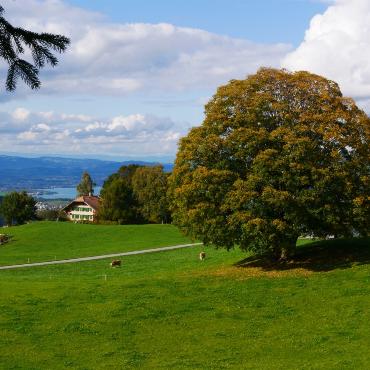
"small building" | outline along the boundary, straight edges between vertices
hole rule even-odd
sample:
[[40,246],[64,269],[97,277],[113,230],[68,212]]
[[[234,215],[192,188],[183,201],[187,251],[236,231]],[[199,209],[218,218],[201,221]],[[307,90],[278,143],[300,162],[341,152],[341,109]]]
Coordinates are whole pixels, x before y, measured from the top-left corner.
[[100,205],[101,199],[97,196],[88,195],[90,196],[82,196],[78,197],[62,209],[66,214],[69,220],[77,222],[86,221],[92,222],[96,221],[98,212]]

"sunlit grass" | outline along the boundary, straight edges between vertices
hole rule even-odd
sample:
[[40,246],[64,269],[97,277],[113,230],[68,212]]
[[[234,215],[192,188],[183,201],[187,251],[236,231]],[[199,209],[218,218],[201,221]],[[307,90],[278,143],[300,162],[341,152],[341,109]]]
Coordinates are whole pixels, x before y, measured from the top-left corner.
[[[344,265],[331,265],[330,269],[318,272],[313,265],[297,266],[283,270],[272,270],[261,267],[235,267],[236,263],[247,256],[239,250],[226,251],[206,248],[207,259],[202,262],[197,258],[201,247],[160,253],[125,257],[121,268],[111,269],[108,260],[0,272],[0,369],[130,369],[320,369],[370,369],[368,350],[370,334],[370,271],[365,251],[367,244],[353,239],[351,249],[360,243],[365,257],[361,261],[361,255]],[[316,246],[326,246],[326,242],[319,242]],[[329,247],[335,249],[335,240]],[[337,243],[348,245],[349,241]],[[342,259],[349,257],[342,253]]]
[[19,264],[30,262],[51,261],[49,260],[90,256],[114,253],[187,243],[192,242],[182,235],[177,228],[172,225],[100,225],[78,224],[66,222],[35,222],[30,224],[1,229],[3,233],[11,234],[12,242],[0,247],[0,265]]

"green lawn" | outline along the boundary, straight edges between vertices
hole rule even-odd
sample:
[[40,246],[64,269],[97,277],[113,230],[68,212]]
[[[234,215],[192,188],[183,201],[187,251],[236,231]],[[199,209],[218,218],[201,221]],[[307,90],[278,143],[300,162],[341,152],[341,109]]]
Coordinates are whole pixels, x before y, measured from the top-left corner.
[[[199,247],[168,252],[124,257],[122,268],[110,269],[108,260],[5,271],[0,271],[0,369],[263,369],[369,369],[370,317],[370,240],[317,242],[303,246],[296,262],[291,264],[260,267],[258,261],[250,259],[240,262],[246,255],[237,250],[229,251],[206,248],[207,259],[202,262],[198,260]],[[326,258],[325,251],[338,251],[337,258]],[[321,257],[308,259],[317,250]]]
[[68,258],[92,256],[110,253],[115,253],[188,243],[192,241],[185,237],[173,225],[126,225],[122,226],[112,225],[100,225],[78,224],[66,222],[37,222],[26,225],[0,229],[0,233],[6,233],[12,235],[13,239],[11,244],[0,246],[0,265],[19,264],[30,262],[37,262]]

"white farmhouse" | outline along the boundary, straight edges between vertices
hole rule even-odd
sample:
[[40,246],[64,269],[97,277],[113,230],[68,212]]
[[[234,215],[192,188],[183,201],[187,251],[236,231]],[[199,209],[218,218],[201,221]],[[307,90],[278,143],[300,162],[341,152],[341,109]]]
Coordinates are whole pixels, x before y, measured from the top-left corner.
[[101,201],[100,197],[94,196],[80,196],[67,205],[63,210],[66,214],[69,220],[79,222],[84,221],[88,221],[92,222],[96,221],[97,215]]

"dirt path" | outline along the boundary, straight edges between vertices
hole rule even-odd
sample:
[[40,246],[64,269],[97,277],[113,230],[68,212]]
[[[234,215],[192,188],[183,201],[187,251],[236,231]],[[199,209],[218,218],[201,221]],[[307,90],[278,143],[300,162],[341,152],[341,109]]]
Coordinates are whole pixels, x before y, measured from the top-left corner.
[[70,259],[50,261],[33,263],[22,264],[6,266],[0,266],[0,270],[5,270],[21,268],[30,267],[41,266],[62,264],[73,263],[96,260],[111,258],[116,257],[134,255],[159,252],[179,249],[202,245],[202,243],[194,243],[192,244],[187,244],[172,246],[156,248],[149,249],[143,250],[126,252],[110,254],[96,256],[76,258]]

